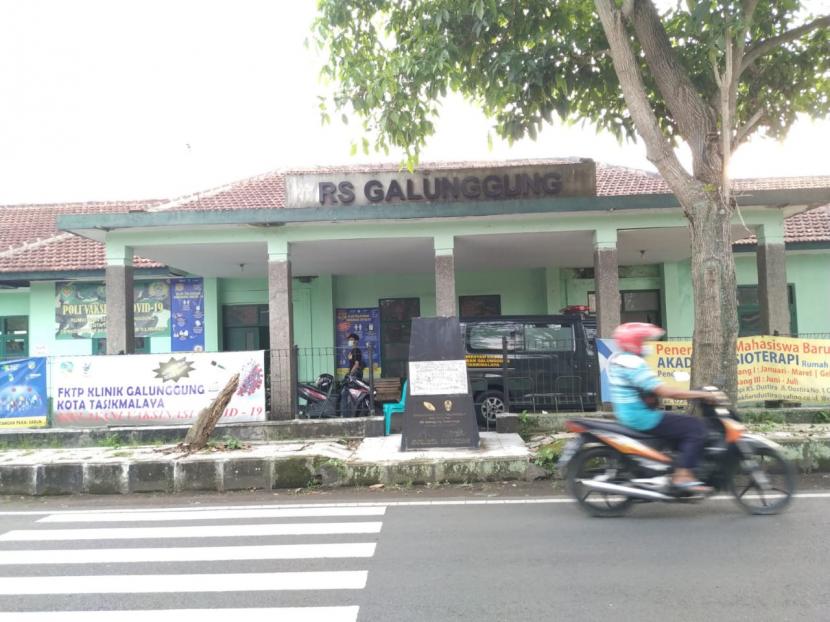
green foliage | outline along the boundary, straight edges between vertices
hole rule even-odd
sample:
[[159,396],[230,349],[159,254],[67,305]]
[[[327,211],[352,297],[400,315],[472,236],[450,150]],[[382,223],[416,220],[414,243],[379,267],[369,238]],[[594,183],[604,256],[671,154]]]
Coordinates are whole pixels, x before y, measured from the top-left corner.
[[[451,90],[466,96],[494,120],[496,133],[511,141],[528,135],[532,138],[555,116],[567,122],[586,121],[621,138],[634,137],[634,129],[614,71],[605,36],[591,0],[319,0],[319,16],[314,25],[314,39],[329,60],[322,77],[334,83],[332,102],[347,118],[356,113],[367,133],[376,136],[375,148],[384,152],[394,145],[407,151],[410,167],[433,131],[442,98]],[[830,107],[830,41],[827,28],[817,28],[792,41],[774,46],[744,70],[738,86],[734,127],[741,127],[758,114],[757,127],[777,137],[785,133],[800,112],[815,117],[826,116]],[[751,21],[743,16],[742,1],[680,2],[661,16],[665,31],[681,64],[704,101],[716,109],[718,92],[713,66],[724,67],[726,40],[745,42],[746,51],[813,18],[805,13],[801,0],[760,1]],[[669,139],[678,139],[678,126],[656,88],[642,55],[638,55],[651,106]],[[329,116],[328,107],[320,101],[324,120]]]
[[110,434],[99,442],[99,445],[103,447],[108,447],[112,449],[116,449],[121,448],[123,444],[120,438],[117,434]]
[[225,439],[224,445],[226,449],[231,450],[237,450],[242,448],[243,446],[240,440],[232,436],[230,436]]
[[555,472],[557,463],[567,441],[564,439],[560,439],[539,447],[533,461],[536,465],[551,473]]

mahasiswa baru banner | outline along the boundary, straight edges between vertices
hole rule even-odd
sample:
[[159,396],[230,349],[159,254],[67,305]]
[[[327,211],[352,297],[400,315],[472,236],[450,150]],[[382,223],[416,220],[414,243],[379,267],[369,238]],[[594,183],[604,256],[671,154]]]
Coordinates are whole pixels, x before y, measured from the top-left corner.
[[0,362],[0,428],[25,427],[44,427],[47,422],[48,404],[46,384],[46,358],[39,357]]
[[[745,402],[772,400],[788,400],[798,402],[830,402],[830,340],[805,339],[771,336],[739,337],[736,348],[738,379],[738,401]],[[682,389],[689,389],[689,381],[677,381],[673,376],[675,372],[691,373],[692,341],[654,342],[654,351],[645,359],[667,385]],[[607,397],[607,360],[614,351],[613,340],[598,340],[603,381],[602,386],[602,396]]]
[[60,357],[53,359],[52,376],[53,421],[56,426],[167,425],[192,424],[203,409],[210,405],[234,373],[240,373],[239,386],[220,419],[224,423],[262,421],[266,418],[265,401],[264,352],[242,352],[109,356]]

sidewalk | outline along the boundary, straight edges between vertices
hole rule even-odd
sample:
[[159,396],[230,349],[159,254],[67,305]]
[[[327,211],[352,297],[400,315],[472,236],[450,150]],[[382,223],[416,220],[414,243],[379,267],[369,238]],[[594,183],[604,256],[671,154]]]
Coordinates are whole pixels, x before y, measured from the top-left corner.
[[400,451],[400,435],[352,440],[328,440],[241,444],[238,448],[218,447],[187,455],[170,446],[9,449],[0,452],[0,495],[121,494],[152,492],[224,491],[335,486],[407,485],[437,482],[460,483],[520,479],[525,478],[531,454],[519,435],[482,432],[480,449]]
[[[527,443],[517,434],[482,432],[480,450],[446,449],[400,452],[400,435],[359,438],[339,438],[280,441],[241,441],[235,436],[218,437],[210,448],[187,456],[172,443],[104,447],[100,446],[49,448],[28,446],[0,449],[0,495],[125,494],[141,492],[177,493],[181,492],[289,489],[350,486],[405,485],[436,483],[468,483],[548,478],[570,433],[555,432],[525,435]],[[797,463],[802,472],[830,472],[830,424],[766,424],[750,424],[750,429],[782,445],[788,457]],[[55,439],[66,440],[60,431],[53,431]],[[133,433],[125,430],[121,438],[130,438]]]

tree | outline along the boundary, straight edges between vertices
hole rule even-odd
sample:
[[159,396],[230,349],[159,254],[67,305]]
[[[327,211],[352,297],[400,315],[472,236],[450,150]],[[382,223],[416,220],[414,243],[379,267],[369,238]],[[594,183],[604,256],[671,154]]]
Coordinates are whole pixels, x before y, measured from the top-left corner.
[[[731,153],[757,131],[783,138],[799,114],[824,118],[830,108],[830,17],[809,15],[802,1],[712,0],[678,2],[662,12],[649,0],[320,0],[314,36],[329,60],[322,73],[335,83],[333,101],[345,119],[353,113],[362,118],[364,131],[375,136],[375,149],[403,148],[412,164],[432,132],[442,97],[452,90],[469,98],[494,120],[497,133],[510,140],[527,135],[533,137],[555,114],[564,121],[585,120],[622,138],[639,136],[645,143],[647,154],[677,198],[688,221],[692,250],[692,280],[695,304],[693,383],[703,383],[726,377],[729,393],[736,393],[737,290],[729,227],[738,206],[731,192],[728,172]],[[674,149],[684,141],[692,153],[692,170],[685,170]]]

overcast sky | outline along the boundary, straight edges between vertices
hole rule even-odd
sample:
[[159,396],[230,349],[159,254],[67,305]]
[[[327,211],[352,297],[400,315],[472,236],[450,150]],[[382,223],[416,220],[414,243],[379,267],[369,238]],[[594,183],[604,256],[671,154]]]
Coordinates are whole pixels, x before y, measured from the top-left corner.
[[[315,11],[315,0],[143,0],[139,3],[116,0],[0,0],[0,204],[118,199],[165,198],[202,190],[280,167],[388,160],[384,155],[349,156],[355,129],[339,125],[321,126],[315,98],[324,91],[317,79],[320,61],[303,44]],[[524,141],[511,147],[497,142],[493,150],[487,150],[488,121],[464,101],[447,102],[438,131],[423,155],[423,161],[576,156],[651,170],[640,144],[619,145],[612,136],[597,136],[592,127],[547,127],[536,142]],[[734,176],[830,174],[827,151],[830,140],[830,123],[801,122],[784,144],[758,139],[738,152],[733,167]]]

